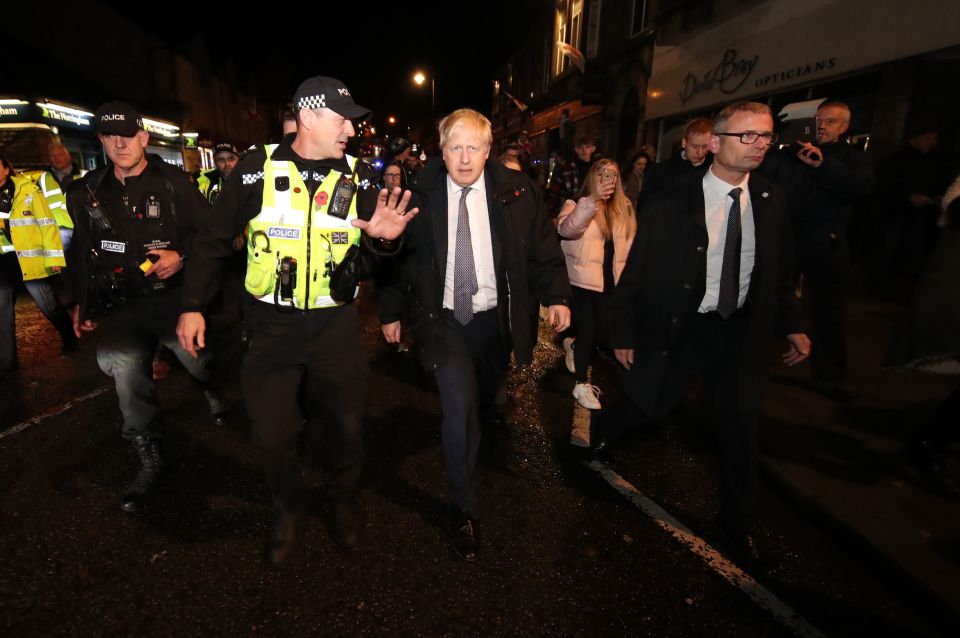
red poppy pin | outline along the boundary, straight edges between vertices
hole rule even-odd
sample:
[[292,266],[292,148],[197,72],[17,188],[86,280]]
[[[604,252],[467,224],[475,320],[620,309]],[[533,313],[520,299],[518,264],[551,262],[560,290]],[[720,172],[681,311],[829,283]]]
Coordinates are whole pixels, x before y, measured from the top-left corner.
[[328,193],[321,191],[316,194],[315,198],[315,202],[317,206],[323,206],[327,204],[328,198]]

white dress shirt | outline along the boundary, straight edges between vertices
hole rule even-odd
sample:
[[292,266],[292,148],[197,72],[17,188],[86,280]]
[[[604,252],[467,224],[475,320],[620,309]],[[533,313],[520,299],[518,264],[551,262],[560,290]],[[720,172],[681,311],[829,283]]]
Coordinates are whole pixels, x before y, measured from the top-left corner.
[[[490,220],[483,172],[478,179],[471,187],[466,199],[475,267],[477,275],[478,291],[472,298],[473,313],[476,313],[495,308],[497,304],[497,287],[491,235]],[[454,270],[460,198],[463,188],[455,184],[448,174],[446,181],[447,185],[448,245],[445,276],[443,307],[452,310],[454,306]]]
[[705,221],[708,234],[706,286],[705,293],[698,309],[701,313],[717,310],[728,217],[733,200],[728,194],[733,188],[738,187],[742,189],[740,196],[741,224],[741,254],[740,259],[738,308],[742,307],[746,300],[755,261],[755,227],[751,200],[748,187],[749,173],[735,186],[724,181],[715,175],[712,166],[706,172],[702,181],[705,207]]

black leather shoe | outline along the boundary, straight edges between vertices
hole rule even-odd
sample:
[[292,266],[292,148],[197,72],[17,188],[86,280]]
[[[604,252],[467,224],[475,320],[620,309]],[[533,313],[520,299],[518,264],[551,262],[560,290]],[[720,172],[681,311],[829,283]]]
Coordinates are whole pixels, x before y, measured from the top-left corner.
[[455,518],[450,531],[450,543],[455,553],[462,559],[468,562],[473,562],[477,560],[478,548],[478,544],[476,536],[476,522],[463,511],[460,515]]
[[723,526],[718,524],[712,532],[713,540],[718,545],[717,549],[735,564],[743,569],[753,569],[758,565],[759,557],[753,538],[749,534],[743,533],[733,533]]
[[610,464],[613,460],[610,454],[610,443],[600,427],[599,422],[600,417],[598,413],[591,417],[590,430],[590,439],[588,449],[588,458],[587,462],[597,462],[605,464]]
[[226,416],[230,409],[230,405],[227,399],[219,391],[213,390],[204,390],[203,393],[208,405],[211,420],[214,425],[221,426],[226,423]]
[[608,465],[613,462],[613,458],[610,452],[610,444],[606,439],[601,438],[595,441],[591,438],[591,443],[588,449],[589,453],[588,462],[596,462]]
[[334,502],[334,526],[333,535],[335,543],[342,549],[353,549],[358,545],[361,532],[364,526],[364,519],[363,512],[358,502],[354,499],[339,501]]
[[948,500],[955,501],[960,499],[960,487],[949,477],[943,453],[937,450],[926,440],[908,442],[901,451],[900,459],[918,474],[929,491]]
[[302,516],[285,512],[281,512],[274,529],[268,549],[268,558],[273,565],[278,567],[288,564],[299,544],[303,526]]

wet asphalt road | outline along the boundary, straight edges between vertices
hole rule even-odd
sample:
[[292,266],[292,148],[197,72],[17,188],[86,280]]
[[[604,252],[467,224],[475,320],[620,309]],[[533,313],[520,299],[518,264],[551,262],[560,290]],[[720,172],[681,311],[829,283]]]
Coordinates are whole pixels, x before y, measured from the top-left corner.
[[[230,636],[393,635],[782,636],[795,632],[730,584],[585,466],[581,449],[570,445],[573,381],[545,331],[534,364],[513,370],[509,383],[509,429],[486,433],[481,458],[481,557],[475,565],[460,562],[445,543],[443,511],[446,495],[439,441],[439,402],[430,376],[421,371],[412,353],[392,353],[382,342],[368,302],[363,304],[372,370],[362,499],[368,522],[361,547],[353,551],[337,550],[329,536],[330,513],[320,494],[324,475],[322,416],[313,419],[304,441],[305,473],[317,496],[301,553],[290,567],[279,571],[264,565],[261,552],[275,518],[239,401],[237,352],[227,357],[228,392],[239,404],[228,425],[216,428],[205,419],[203,399],[182,370],[176,368],[158,387],[165,413],[168,469],[163,486],[146,513],[130,516],[119,509],[119,494],[138,469],[132,451],[119,435],[120,417],[111,384],[96,366],[93,337],[68,358],[60,355],[56,334],[27,299],[20,298],[17,315],[21,370],[0,383],[0,636]],[[777,494],[765,489],[756,541],[763,558],[750,575],[822,633],[833,636],[937,635],[872,572],[812,526]],[[695,399],[678,415],[675,428],[634,437],[611,465],[624,478],[694,530],[704,527],[716,509],[715,459]],[[610,360],[600,360],[593,378],[611,397],[616,385]]]

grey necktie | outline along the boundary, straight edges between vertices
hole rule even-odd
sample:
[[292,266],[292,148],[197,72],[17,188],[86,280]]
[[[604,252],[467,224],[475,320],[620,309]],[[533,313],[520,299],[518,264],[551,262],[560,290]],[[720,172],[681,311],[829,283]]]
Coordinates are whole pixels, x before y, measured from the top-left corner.
[[739,187],[731,190],[728,194],[733,200],[729,213],[724,248],[717,307],[717,311],[725,320],[737,310],[740,285],[739,285],[741,242],[741,217],[740,196],[743,190]]
[[478,291],[478,282],[475,266],[466,200],[470,187],[462,188],[459,205],[454,263],[454,282],[453,286],[454,308],[454,316],[459,323],[466,325],[473,319],[472,298]]

